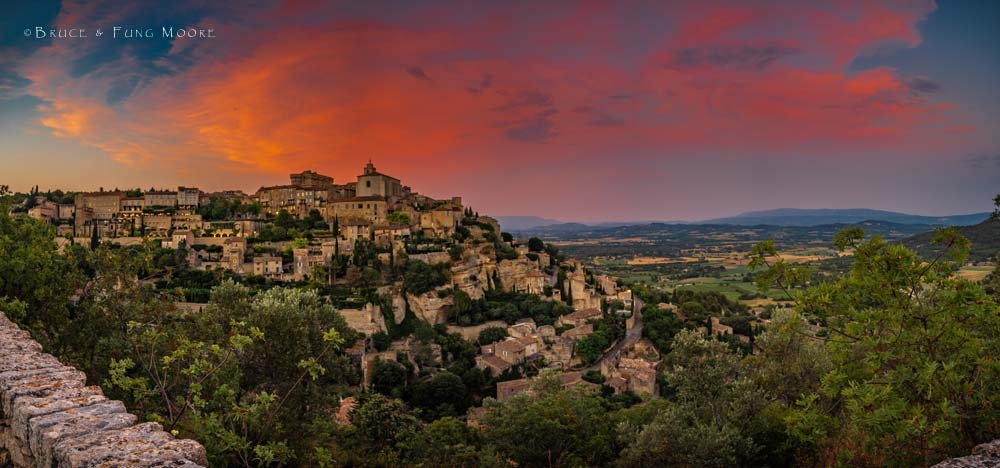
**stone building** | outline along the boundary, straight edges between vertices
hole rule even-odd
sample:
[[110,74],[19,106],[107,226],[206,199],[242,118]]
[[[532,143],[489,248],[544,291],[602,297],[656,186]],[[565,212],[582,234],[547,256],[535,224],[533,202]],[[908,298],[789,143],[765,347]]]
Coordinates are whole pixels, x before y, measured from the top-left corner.
[[369,197],[374,196],[386,198],[399,198],[404,196],[404,192],[403,187],[399,179],[384,174],[380,174],[370,160],[365,167],[363,174],[358,176],[356,188],[356,197]]
[[307,170],[296,174],[290,174],[291,185],[307,189],[330,189],[334,183],[334,179],[331,177],[317,173],[311,170]]
[[280,279],[283,274],[283,262],[281,256],[264,255],[262,256],[255,256],[253,259],[253,272],[255,275]]
[[383,196],[359,196],[352,198],[332,201],[327,206],[326,219],[331,219],[338,218],[343,226],[344,222],[348,220],[364,220],[374,224],[385,223],[388,216],[388,202]]
[[588,321],[601,319],[603,315],[600,309],[596,308],[591,308],[589,309],[578,310],[569,314],[563,315],[558,318],[556,324],[558,326],[562,326],[571,325],[575,327],[579,327],[587,323]]
[[329,256],[324,254],[322,247],[318,246],[310,246],[302,248],[297,248],[293,249],[293,261],[292,276],[294,280],[300,281],[312,275],[314,267],[327,264]]

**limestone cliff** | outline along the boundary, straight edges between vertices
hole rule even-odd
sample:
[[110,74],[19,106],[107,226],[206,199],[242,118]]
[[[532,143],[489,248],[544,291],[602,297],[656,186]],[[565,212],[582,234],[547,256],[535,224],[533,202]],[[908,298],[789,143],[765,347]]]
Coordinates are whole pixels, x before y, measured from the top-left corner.
[[[485,291],[493,287],[492,279],[497,266],[491,249],[478,249],[480,250],[466,250],[461,259],[452,262],[451,273],[451,282],[454,288],[462,291],[469,295],[474,301],[484,297]],[[489,252],[484,254],[484,250]]]
[[423,320],[431,324],[436,324],[445,323],[448,318],[448,313],[454,302],[453,296],[439,297],[438,291],[431,291],[421,295],[406,294],[406,299],[410,309],[415,315],[419,319]]
[[500,280],[500,287],[505,291],[511,291],[538,294],[543,292],[547,277],[539,268],[537,261],[528,260],[524,257],[521,257],[516,260],[503,260],[498,264],[497,269]]

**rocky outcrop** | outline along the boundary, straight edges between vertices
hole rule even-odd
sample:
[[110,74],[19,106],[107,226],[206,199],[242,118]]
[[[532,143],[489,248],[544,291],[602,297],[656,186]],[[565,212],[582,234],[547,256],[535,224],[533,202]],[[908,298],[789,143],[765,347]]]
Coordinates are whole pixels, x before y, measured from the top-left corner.
[[107,399],[99,387],[85,385],[86,376],[72,367],[64,366],[54,356],[42,352],[39,344],[0,312],[0,466],[35,467],[131,466],[138,467],[166,466],[177,467],[194,467],[207,465],[205,448],[195,441],[176,439],[156,423],[137,423],[137,417],[128,413],[122,402]]
[[933,466],[932,468],[993,468],[1000,467],[1000,438],[993,441],[976,446],[973,450],[972,455],[964,457],[951,459],[943,461]]
[[493,257],[467,248],[462,259],[453,263],[451,269],[451,282],[454,288],[462,291],[469,295],[474,301],[484,297],[486,291],[492,287],[490,282],[496,267]]
[[503,260],[498,264],[497,269],[500,280],[500,285],[503,290],[536,294],[542,294],[546,283],[547,276],[540,270],[536,261],[530,261],[523,257],[516,260]]
[[416,317],[433,325],[444,323],[448,320],[448,313],[454,302],[453,296],[440,297],[437,291],[431,291],[421,295],[406,294],[410,310],[414,313]]

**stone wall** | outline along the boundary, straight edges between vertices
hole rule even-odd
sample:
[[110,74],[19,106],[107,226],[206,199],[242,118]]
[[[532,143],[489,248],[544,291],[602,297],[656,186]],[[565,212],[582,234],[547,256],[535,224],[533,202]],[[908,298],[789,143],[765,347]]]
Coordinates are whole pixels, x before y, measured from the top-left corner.
[[0,466],[39,467],[126,466],[143,467],[161,466],[194,467],[207,465],[205,448],[195,441],[176,439],[156,423],[137,423],[137,417],[128,413],[122,402],[106,398],[99,387],[86,385],[86,376],[74,368],[61,364],[54,356],[41,352],[41,346],[0,312]]
[[932,468],[991,468],[1000,467],[1000,439],[991,442],[978,445],[973,450],[972,455],[964,457],[951,459],[943,461],[933,466]]

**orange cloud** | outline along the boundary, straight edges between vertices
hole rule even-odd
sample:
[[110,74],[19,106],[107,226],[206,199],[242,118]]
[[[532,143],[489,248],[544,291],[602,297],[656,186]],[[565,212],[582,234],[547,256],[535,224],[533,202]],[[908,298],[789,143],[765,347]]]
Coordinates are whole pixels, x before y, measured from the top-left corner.
[[[862,1],[823,6],[794,3],[751,8],[743,2],[710,2],[650,16],[663,18],[662,32],[654,21],[645,28],[659,37],[653,44],[637,44],[627,37],[632,25],[620,17],[629,7],[609,2],[586,2],[566,14],[497,18],[486,15],[451,21],[428,14],[428,23],[345,19],[260,26],[235,23],[216,24],[220,43],[197,45],[178,41],[164,60],[190,53],[196,64],[177,73],[144,78],[125,102],[111,107],[101,100],[110,82],[137,65],[126,59],[97,69],[90,75],[68,79],[65,64],[82,54],[61,44],[40,52],[24,71],[35,83],[33,91],[51,103],[40,123],[58,135],[98,147],[117,161],[193,172],[220,168],[252,174],[280,174],[309,167],[329,172],[341,180],[353,177],[362,161],[372,158],[418,181],[433,181],[440,173],[544,161],[556,164],[604,154],[616,163],[631,150],[654,150],[667,156],[694,150],[743,148],[753,152],[800,154],[801,148],[921,148],[949,141],[939,130],[948,118],[945,107],[914,93],[894,70],[883,68],[848,74],[846,65],[852,58],[891,43],[913,46],[921,42],[916,26],[934,7],[930,2],[905,7]],[[318,14],[310,5],[286,5],[275,15],[285,19]]]

